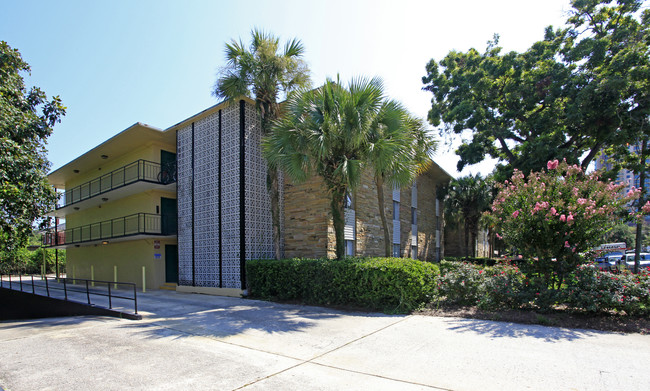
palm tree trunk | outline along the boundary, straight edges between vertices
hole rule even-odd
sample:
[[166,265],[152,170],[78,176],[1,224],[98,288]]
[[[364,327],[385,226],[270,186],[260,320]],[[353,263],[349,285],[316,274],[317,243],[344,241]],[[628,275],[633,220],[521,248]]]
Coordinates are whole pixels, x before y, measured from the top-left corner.
[[272,228],[274,255],[277,260],[282,259],[281,246],[280,217],[279,192],[279,177],[277,169],[269,167],[267,174],[269,179],[271,209],[272,221]]
[[345,254],[345,248],[344,229],[345,225],[344,214],[344,203],[345,191],[336,190],[332,191],[331,206],[335,236],[336,259],[340,260],[344,258]]
[[465,258],[468,258],[469,256],[469,242],[469,224],[466,222],[465,221],[464,228],[464,244],[465,254]]
[[384,201],[383,183],[384,183],[383,179],[380,175],[375,177],[375,182],[377,190],[377,195],[379,208],[379,212],[381,220],[383,230],[385,247],[385,256],[390,258],[391,254],[391,244],[388,226],[386,217]]
[[472,245],[471,250],[471,254],[472,258],[476,258],[477,237],[477,234],[474,229],[472,229],[471,234],[471,241]]

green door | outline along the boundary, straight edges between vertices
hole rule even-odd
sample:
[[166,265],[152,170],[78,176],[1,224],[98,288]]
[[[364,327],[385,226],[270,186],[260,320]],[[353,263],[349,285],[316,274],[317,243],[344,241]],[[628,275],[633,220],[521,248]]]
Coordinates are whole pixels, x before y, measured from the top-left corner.
[[165,184],[176,182],[176,154],[174,153],[163,150],[161,150],[161,160],[160,158],[161,165],[161,169],[159,177],[159,181]]
[[178,266],[177,249],[177,245],[165,245],[165,281],[169,283],[178,283]]
[[161,197],[161,227],[163,235],[172,235],[177,234],[177,200],[168,198]]

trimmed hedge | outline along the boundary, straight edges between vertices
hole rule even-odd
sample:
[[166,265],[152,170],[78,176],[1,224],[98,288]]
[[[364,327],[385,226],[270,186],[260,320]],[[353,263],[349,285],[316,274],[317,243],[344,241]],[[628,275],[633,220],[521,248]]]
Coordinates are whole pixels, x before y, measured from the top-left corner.
[[321,259],[302,259],[297,258],[280,260],[251,260],[246,262],[247,283],[249,295],[254,298],[269,300],[299,300],[307,304],[322,305],[348,305],[359,306],[373,310],[380,310],[391,313],[411,311],[432,300],[435,290],[435,280],[439,273],[439,269],[436,265],[416,260],[401,258],[347,258],[343,260]]

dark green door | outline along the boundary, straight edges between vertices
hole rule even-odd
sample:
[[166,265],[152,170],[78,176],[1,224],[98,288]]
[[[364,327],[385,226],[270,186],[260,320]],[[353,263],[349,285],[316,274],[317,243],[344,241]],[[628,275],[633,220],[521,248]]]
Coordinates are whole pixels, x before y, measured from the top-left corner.
[[176,199],[165,198],[163,196],[161,199],[161,227],[163,235],[172,235],[177,234],[177,203]]
[[167,184],[171,183],[176,182],[176,154],[174,153],[163,150],[161,150],[161,170],[159,179],[163,184]]
[[169,283],[178,283],[178,268],[177,249],[177,245],[165,245],[165,281]]

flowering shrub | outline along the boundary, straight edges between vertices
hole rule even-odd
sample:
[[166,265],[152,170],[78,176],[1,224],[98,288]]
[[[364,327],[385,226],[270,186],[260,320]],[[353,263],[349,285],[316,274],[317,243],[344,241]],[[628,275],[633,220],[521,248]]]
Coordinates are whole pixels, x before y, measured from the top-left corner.
[[476,305],[482,293],[481,284],[481,275],[483,272],[481,268],[475,265],[467,263],[442,261],[440,265],[441,274],[436,280],[439,300],[447,304],[466,305]]
[[498,264],[492,267],[483,267],[467,263],[442,261],[441,266],[441,274],[437,279],[438,301],[447,304],[462,305],[475,305],[483,309],[518,308],[522,303],[522,291],[524,276],[517,267],[506,264]]
[[564,302],[571,307],[585,310],[589,312],[601,312],[613,310],[624,311],[628,314],[635,314],[650,313],[650,273],[646,270],[634,275],[628,272],[617,274],[599,271],[594,265],[581,265],[577,269],[564,290]]
[[597,245],[600,238],[625,209],[625,205],[638,197],[638,191],[631,191],[626,196],[619,195],[623,185],[600,181],[597,173],[585,174],[579,166],[553,160],[547,163],[547,171],[533,172],[526,179],[521,171],[516,170],[510,180],[498,185],[499,191],[488,213],[497,229],[497,236],[516,249],[526,258],[531,259],[526,274],[531,278],[536,277],[549,288],[559,289],[565,277],[583,262],[580,253],[587,251]]

